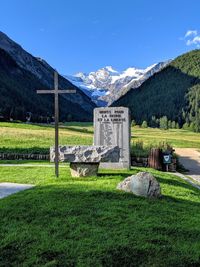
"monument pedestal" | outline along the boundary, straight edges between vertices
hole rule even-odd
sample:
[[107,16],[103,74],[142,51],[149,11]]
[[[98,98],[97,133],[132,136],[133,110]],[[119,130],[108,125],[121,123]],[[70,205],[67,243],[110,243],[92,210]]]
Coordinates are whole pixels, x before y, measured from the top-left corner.
[[70,164],[70,168],[71,176],[74,177],[84,177],[93,176],[97,176],[99,165],[99,163],[75,163],[71,162]]

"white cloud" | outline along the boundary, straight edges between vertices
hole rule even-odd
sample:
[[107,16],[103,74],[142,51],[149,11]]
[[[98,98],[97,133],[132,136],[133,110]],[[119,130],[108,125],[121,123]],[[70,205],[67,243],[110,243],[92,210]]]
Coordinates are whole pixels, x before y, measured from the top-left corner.
[[187,46],[194,45],[199,45],[200,43],[200,35],[198,36],[197,36],[191,39],[188,39],[186,43]]
[[196,44],[200,43],[200,35],[198,36],[197,36],[193,39],[193,43]]
[[185,35],[185,39],[186,38],[190,36],[197,36],[197,30],[188,30]]
[[188,30],[185,34],[184,38],[181,38],[181,40],[184,40],[186,45],[189,46],[193,45],[197,47],[198,49],[200,46],[200,35],[197,30]]

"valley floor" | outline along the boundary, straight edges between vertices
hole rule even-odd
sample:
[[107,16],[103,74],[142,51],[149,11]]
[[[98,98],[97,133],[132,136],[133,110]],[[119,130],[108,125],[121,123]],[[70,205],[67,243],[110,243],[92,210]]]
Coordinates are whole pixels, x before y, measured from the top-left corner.
[[[0,122],[0,152],[25,153],[49,153],[49,147],[54,144],[54,130],[53,126],[49,125],[34,125],[18,123],[6,123]],[[157,145],[160,143],[166,142],[170,144],[175,148],[195,148],[200,150],[200,133],[196,133],[180,129],[161,130],[153,128],[149,128],[131,127],[131,142],[134,143],[142,142],[146,145],[150,145],[152,144]],[[59,130],[60,140],[60,144],[79,145],[88,145],[93,143],[93,133],[94,131],[92,123],[77,123],[66,123],[60,126],[60,132]]]

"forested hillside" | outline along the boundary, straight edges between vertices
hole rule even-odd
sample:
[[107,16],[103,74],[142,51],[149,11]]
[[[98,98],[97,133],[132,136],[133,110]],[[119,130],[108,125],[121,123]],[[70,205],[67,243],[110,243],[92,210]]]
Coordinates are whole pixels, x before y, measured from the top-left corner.
[[165,116],[172,122],[174,121],[180,125],[198,132],[200,131],[200,50],[195,50],[178,57],[174,60],[164,69],[150,78],[139,87],[137,89],[133,89],[113,104],[112,106],[125,106],[131,109],[132,118],[139,124],[146,120],[149,126],[154,126],[157,120]]
[[[53,79],[54,69],[47,63],[43,60],[35,57],[28,53],[20,46],[3,33],[0,31],[0,120],[17,120],[26,121],[31,115],[31,121],[46,122],[54,119],[52,117],[54,114],[54,103],[52,95],[37,95],[36,90],[39,89],[53,89]],[[92,121],[93,110],[96,106],[81,90],[72,84],[62,76],[59,76],[59,89],[76,89],[76,94],[67,94],[60,96],[60,120],[65,121],[71,120],[82,121]]]

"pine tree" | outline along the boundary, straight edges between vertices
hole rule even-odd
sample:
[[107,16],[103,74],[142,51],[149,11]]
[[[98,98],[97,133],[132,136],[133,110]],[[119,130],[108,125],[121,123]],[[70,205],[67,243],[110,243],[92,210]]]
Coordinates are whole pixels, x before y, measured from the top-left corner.
[[172,127],[172,121],[170,119],[168,122],[168,129],[171,129]]
[[131,122],[131,126],[134,127],[132,126],[136,126],[136,121],[133,119]]
[[144,120],[141,126],[143,128],[147,128],[148,126],[147,122],[145,121]]
[[176,129],[176,122],[174,121],[172,121],[171,127],[172,129]]
[[182,129],[187,130],[191,129],[190,128],[190,127],[189,123],[185,122],[182,127]]
[[160,128],[166,130],[168,129],[168,120],[166,116],[164,116],[160,118]]
[[180,129],[180,127],[178,122],[176,122],[176,129]]
[[152,116],[150,125],[152,125],[150,126],[154,128],[158,127],[158,125],[157,120],[155,116]]

